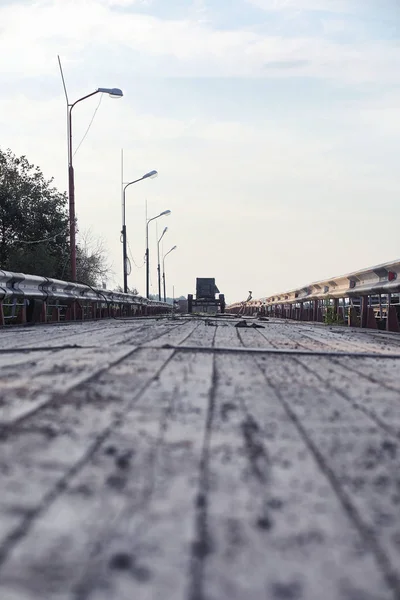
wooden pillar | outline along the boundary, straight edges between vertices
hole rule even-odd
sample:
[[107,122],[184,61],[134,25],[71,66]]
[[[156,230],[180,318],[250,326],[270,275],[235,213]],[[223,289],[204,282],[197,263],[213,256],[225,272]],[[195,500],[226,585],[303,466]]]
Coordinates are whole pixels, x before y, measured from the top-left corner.
[[42,309],[41,313],[40,322],[45,323],[47,322],[47,301],[43,302]]
[[318,321],[318,313],[319,303],[318,299],[314,300],[313,301],[313,321]]
[[52,309],[52,314],[51,318],[53,322],[59,322],[60,320],[60,311],[59,307],[55,306]]
[[23,300],[21,305],[18,308],[15,302],[16,314],[16,322],[19,324],[25,324],[26,322],[26,300]]
[[349,305],[348,314],[348,326],[351,327],[357,327],[357,312],[355,306],[351,305]]
[[377,324],[373,308],[369,304],[369,297],[363,296],[361,300],[361,327],[366,328],[377,329]]
[[368,313],[368,297],[366,296],[362,296],[361,299],[361,309],[360,326],[361,328],[365,328],[367,327]]
[[396,306],[391,305],[391,296],[392,295],[388,294],[387,316],[386,323],[386,330],[394,332],[400,332],[399,321]]
[[367,318],[367,323],[366,327],[369,328],[374,329],[378,329],[377,323],[374,311],[372,307],[368,307]]
[[333,313],[334,317],[337,317],[338,315],[339,302],[339,298],[334,298],[333,305]]

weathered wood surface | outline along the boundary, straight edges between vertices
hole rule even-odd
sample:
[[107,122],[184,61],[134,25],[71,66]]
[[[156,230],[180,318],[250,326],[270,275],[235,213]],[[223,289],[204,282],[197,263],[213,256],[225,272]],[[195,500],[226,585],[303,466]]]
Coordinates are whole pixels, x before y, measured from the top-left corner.
[[271,321],[262,323],[264,329],[237,328],[235,319],[184,318],[128,320],[28,328],[0,331],[0,600],[262,600],[400,600],[400,336]]

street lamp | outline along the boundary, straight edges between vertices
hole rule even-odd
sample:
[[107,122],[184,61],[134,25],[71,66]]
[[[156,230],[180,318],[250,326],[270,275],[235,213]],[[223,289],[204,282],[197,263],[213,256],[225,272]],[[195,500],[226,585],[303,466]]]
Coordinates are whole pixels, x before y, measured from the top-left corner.
[[149,253],[148,232],[148,227],[150,222],[162,216],[169,216],[171,213],[170,209],[162,212],[158,215],[154,217],[147,220],[146,225],[146,297],[149,298]]
[[157,265],[158,277],[158,291],[159,301],[161,301],[161,285],[160,266],[160,250],[159,246],[162,239],[164,235],[167,231],[169,227],[165,227],[161,236],[158,241],[157,246],[158,266]]
[[69,103],[67,94],[66,93],[67,105],[67,119],[68,141],[68,179],[69,201],[70,244],[71,277],[72,281],[76,281],[76,247],[75,236],[76,232],[75,225],[75,200],[74,177],[72,143],[72,110],[76,104],[98,93],[108,93],[111,98],[119,98],[123,96],[123,92],[118,88],[98,88],[97,90],[79,99],[71,104]]
[[163,260],[163,288],[164,298],[164,302],[166,302],[166,292],[165,273],[165,259],[167,255],[177,248],[177,246],[175,245],[164,255]]
[[130,182],[124,185],[123,190],[123,219],[122,228],[121,235],[122,233],[123,253],[123,273],[124,287],[124,291],[126,294],[128,290],[127,279],[127,264],[128,260],[127,253],[127,247],[126,224],[126,210],[125,205],[126,195],[125,195],[127,187],[133,184],[148,178],[153,178],[157,177],[158,173],[156,170],[152,170],[140,178]]

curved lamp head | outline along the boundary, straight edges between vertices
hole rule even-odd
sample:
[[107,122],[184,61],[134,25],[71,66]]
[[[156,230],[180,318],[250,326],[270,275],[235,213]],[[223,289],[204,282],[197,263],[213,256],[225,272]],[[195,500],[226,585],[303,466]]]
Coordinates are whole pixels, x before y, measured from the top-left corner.
[[168,227],[165,227],[158,241],[158,245],[160,243],[163,237],[167,231],[168,229]]
[[171,212],[170,210],[165,210],[167,211],[163,211],[162,214],[161,212],[159,216],[168,216],[172,213]]
[[158,172],[155,170],[153,170],[147,173],[143,176],[143,179],[150,178],[154,178],[158,176]]
[[98,91],[100,93],[105,93],[109,94],[110,97],[114,98],[118,98],[123,97],[123,93],[121,89],[117,88],[98,88],[97,92]]
[[172,247],[170,251],[170,252],[176,249],[177,247],[177,245],[176,245]]

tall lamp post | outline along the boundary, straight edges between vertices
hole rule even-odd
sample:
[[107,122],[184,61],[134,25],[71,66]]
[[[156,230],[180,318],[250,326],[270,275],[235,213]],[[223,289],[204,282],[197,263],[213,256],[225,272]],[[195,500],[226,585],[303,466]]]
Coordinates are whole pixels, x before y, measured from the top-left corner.
[[128,260],[127,253],[127,247],[126,224],[126,189],[131,185],[138,182],[148,178],[153,178],[157,177],[158,173],[156,170],[152,170],[140,178],[130,182],[124,185],[123,190],[123,215],[122,230],[121,232],[122,236],[123,250],[123,271],[124,291],[126,294],[128,290],[127,279],[128,274],[127,271],[127,264]]
[[123,96],[123,92],[117,88],[99,88],[95,91],[79,99],[71,104],[69,103],[66,88],[65,89],[67,104],[67,118],[68,140],[68,173],[69,207],[70,241],[70,249],[71,277],[72,281],[76,281],[76,243],[75,236],[76,232],[75,215],[75,198],[74,179],[73,158],[72,135],[72,109],[80,102],[98,93],[108,93],[111,98],[119,98]]
[[162,212],[158,215],[152,218],[151,218],[146,221],[146,297],[149,298],[149,253],[148,232],[148,227],[150,222],[162,216],[167,216],[171,214],[171,210],[167,210]]
[[163,260],[163,286],[164,302],[166,302],[166,291],[165,272],[165,259],[167,255],[177,248],[177,246],[175,245],[164,255]]
[[161,301],[161,284],[160,263],[160,243],[164,235],[167,231],[169,227],[165,227],[160,238],[158,239],[157,248],[158,264],[157,268],[158,274],[158,291],[159,301]]

